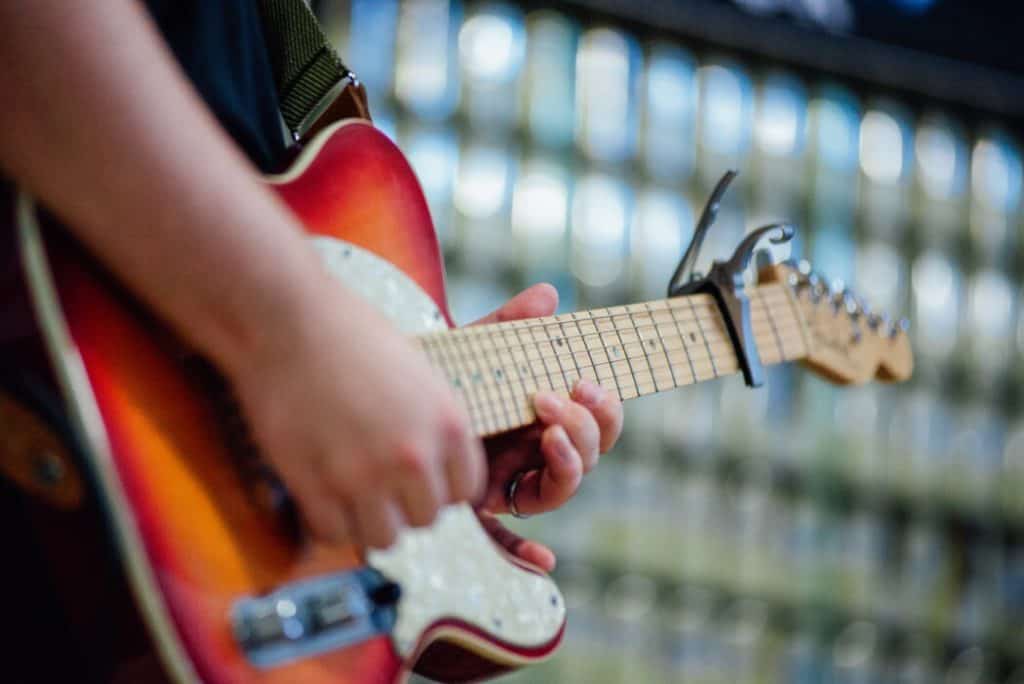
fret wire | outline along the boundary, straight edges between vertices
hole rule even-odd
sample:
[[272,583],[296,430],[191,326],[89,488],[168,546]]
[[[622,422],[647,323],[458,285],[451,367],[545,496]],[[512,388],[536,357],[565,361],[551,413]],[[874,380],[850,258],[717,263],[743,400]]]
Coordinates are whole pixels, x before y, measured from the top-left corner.
[[[527,364],[518,362],[515,357],[515,350],[510,344],[512,363],[520,386],[522,391],[522,399],[527,408],[526,410],[532,412],[532,406],[530,403],[530,392],[523,377],[522,368],[528,368]],[[519,338],[517,330],[514,326],[509,329],[517,342]],[[519,350],[525,360],[525,352]],[[526,420],[527,416],[524,412],[523,419]],[[505,333],[507,338],[508,332]]]
[[539,381],[538,377],[534,371],[527,349],[527,343],[523,341],[521,332],[527,327],[523,326],[516,329],[516,337],[520,344],[523,351],[524,360],[521,365],[526,368],[530,375],[533,385],[539,389]]
[[466,337],[462,340],[461,351],[468,374],[467,380],[472,388],[480,409],[481,421],[486,434],[496,429],[496,420],[491,400],[477,359],[480,352],[473,345],[474,339]]
[[713,373],[716,378],[718,377],[718,373],[710,347],[708,343],[707,336],[694,308],[694,303],[690,300],[690,308],[694,311],[694,315],[697,320],[698,329],[700,330],[706,348],[708,352],[711,363]]
[[[474,425],[474,429],[479,431],[483,428],[482,421],[483,410],[478,400],[471,396],[465,382],[459,379],[459,384],[456,388],[456,393],[460,394],[466,408],[470,415],[471,421]],[[465,375],[465,369],[460,369],[457,360],[449,358],[445,343],[454,344],[456,341],[437,336],[437,352],[441,360],[442,369],[453,375],[455,380]],[[450,384],[454,380],[450,379]]]
[[[454,384],[453,379],[458,377],[456,370],[451,367],[442,347],[442,338],[439,336],[431,338],[426,337],[421,340],[424,349],[431,360],[437,368],[449,377],[449,384]],[[456,394],[463,388],[456,386]]]
[[[483,384],[471,383],[471,395],[482,396],[482,400],[468,394],[466,398],[476,410],[477,416],[473,421],[479,427],[478,434],[492,434],[506,428],[527,424],[533,420],[533,415],[523,415],[521,410],[514,418],[506,413],[505,420],[508,424],[504,426],[498,416],[498,407],[494,404],[507,402],[506,395],[511,395],[515,398],[511,387],[506,384],[504,397],[501,386],[495,386],[489,378],[490,373],[484,374],[480,369],[480,361],[487,361],[482,344],[480,350],[473,349],[472,341],[467,336],[449,335],[443,337],[439,335],[433,339],[423,339],[421,342],[428,354],[441,362],[443,369],[446,365],[451,373],[450,363],[465,360],[476,366],[476,371],[471,366],[470,372],[480,372]],[[664,342],[664,338],[649,304],[637,304],[646,308],[642,312],[627,311],[622,321],[615,322],[615,316],[607,315],[598,318],[603,319],[611,319],[612,330],[607,332],[615,332],[614,338],[619,340],[623,355],[629,369],[629,375],[638,396],[661,391],[658,387],[659,378],[666,381],[664,371],[658,372],[650,365],[650,355],[643,343],[643,338],[639,328],[647,326],[646,322],[642,325],[637,324],[635,313],[646,314],[655,332],[662,344],[662,348],[674,386],[679,386],[672,359]],[[581,377],[588,370],[593,371],[600,381],[598,370],[601,366],[608,366],[610,380],[624,399],[620,380],[628,374],[616,375],[613,361],[610,356],[606,362],[595,362],[592,345],[586,342],[586,336],[595,336],[607,355],[608,347],[595,325],[593,333],[583,331],[579,320],[574,317],[572,321],[577,327],[579,334],[566,335],[564,321],[556,320],[563,340],[570,340],[568,352],[573,356],[573,362]],[[525,349],[522,339],[522,331],[528,328],[542,327],[541,326],[517,326],[511,335],[508,327],[500,331],[507,336],[503,339],[504,344],[498,344],[494,337],[500,330],[492,329],[487,331],[496,362],[503,367],[507,359],[502,359],[500,352],[505,349],[510,352],[518,347],[521,351],[524,362],[517,365],[517,373],[524,384],[520,366],[529,369],[531,379],[537,379]],[[704,339],[709,361],[717,378],[723,374],[720,370],[719,355],[728,355],[731,362],[736,363],[735,353],[728,338],[713,344],[709,341],[701,323],[702,317],[691,304],[689,308],[694,317],[691,322],[696,323]],[[679,309],[675,307],[667,306],[665,308],[682,344],[680,349],[686,356],[695,382],[698,378],[688,347],[686,336],[680,327],[678,318],[675,314]],[[642,354],[648,364],[646,371],[651,377],[652,386],[647,392],[641,389],[636,372],[637,367],[633,362],[639,359]],[[632,330],[636,332],[640,353],[629,354],[621,330]],[[571,340],[581,340],[590,363],[582,365],[572,349]],[[777,325],[772,332],[762,328],[760,337],[777,335],[782,336]],[[537,360],[541,362],[546,376],[553,387],[553,380],[541,355]],[[530,339],[536,353],[541,354],[540,341]],[[530,390],[523,384],[524,394],[523,401],[525,405]],[[623,328],[621,324],[627,317],[633,328]],[[554,358],[561,370],[560,356],[556,352]],[[799,327],[794,323],[795,333],[800,334]],[[588,323],[593,323],[595,319],[590,319]],[[770,307],[766,307],[766,311],[770,312]],[[455,336],[463,339],[454,340]],[[608,384],[608,380],[601,383]]]
[[[776,342],[778,354],[781,359],[785,358],[784,348],[773,318],[771,314],[770,310],[766,310],[768,323],[770,327]],[[764,294],[759,290],[754,290],[757,296],[764,304]]]
[[[651,382],[654,383],[654,372],[651,366],[649,354],[645,348],[643,343],[643,339],[639,331],[640,326],[636,323],[635,312],[631,310],[627,313],[632,329],[636,335],[642,357],[646,368],[640,371],[642,378],[645,373],[651,376]],[[637,379],[637,386],[638,396],[640,393],[639,379]],[[625,355],[629,356],[628,350]]]
[[456,341],[455,347],[458,352],[463,354],[463,358],[469,375],[466,380],[477,403],[479,409],[481,421],[485,431],[490,431],[491,412],[486,392],[475,379],[479,371],[474,367],[474,354],[467,336],[453,335]]
[[[547,333],[545,325],[532,325],[527,327],[530,331],[530,336],[533,341],[533,346],[537,353],[539,362],[544,371],[544,376],[547,383],[546,389],[553,391],[555,390],[556,384],[551,372],[549,364],[544,355],[542,347],[543,342],[551,343],[547,337]],[[544,339],[538,340],[535,334],[539,331],[543,333]],[[557,357],[554,364],[558,367]]]
[[[686,309],[693,312],[695,319],[704,322],[712,321],[721,315],[716,302],[711,295],[699,294],[656,301],[666,302],[667,308],[677,310]],[[455,329],[449,332],[474,336],[480,336],[488,334],[491,328],[522,323],[521,321],[513,321]],[[534,319],[538,322],[525,325],[523,329],[531,330],[539,328],[544,329],[552,324],[556,324],[572,314],[564,314],[557,316],[553,316]],[[609,312],[601,316],[592,316],[591,320],[596,321],[606,319],[611,319],[629,314],[629,306],[640,306],[644,303],[638,303],[633,305],[614,307],[602,310]],[[758,291],[781,292],[781,286],[770,284],[754,288]],[[698,302],[706,305],[705,315],[701,315],[695,306]],[[787,299],[783,304],[790,303]],[[672,306],[678,301],[678,306]]]
[[[713,360],[717,366],[720,366],[722,360],[727,360],[735,362],[735,353],[731,345],[731,340],[726,340],[723,335],[721,342],[712,343],[705,338],[705,348],[708,352],[708,357],[709,365]],[[619,360],[637,361],[642,357],[650,361],[650,354],[644,347],[640,346],[641,353],[630,354],[626,350],[622,359],[614,358],[616,359],[608,362],[593,362],[584,366],[579,365],[579,360],[570,348],[569,352],[573,355],[574,366],[582,372],[588,369],[597,368],[603,365],[613,365]],[[764,338],[771,338],[774,342],[773,333],[766,329],[757,333],[758,337],[762,343],[768,340]],[[613,331],[607,331],[617,333],[615,338],[623,340],[622,345],[611,345],[617,348],[621,346],[624,350],[627,346],[621,333],[616,332],[624,329],[620,327]],[[554,356],[544,357],[549,360],[547,366],[551,366],[551,359],[560,360],[564,360],[565,354],[552,355]],[[687,335],[681,332],[677,327],[676,329],[680,339],[684,346],[688,346],[686,339]],[[593,349],[584,342],[584,347],[590,359],[593,360]],[[484,359],[486,361],[493,359],[498,361],[502,361],[499,356],[494,355]],[[670,355],[667,359],[670,370],[674,373],[671,362]],[[478,365],[482,358],[478,356],[473,359]],[[490,373],[481,373],[481,376],[489,378]],[[575,335],[570,337],[577,340],[584,336],[577,336]],[[610,346],[603,346],[604,349],[609,349],[613,347]],[[559,368],[564,372],[561,362]],[[647,370],[653,372],[653,368],[649,367]],[[636,369],[637,365],[635,363],[631,365]],[[635,329],[638,329],[643,326],[637,325]],[[642,336],[637,338],[642,341]],[[523,364],[528,368],[529,364]],[[661,335],[660,329],[657,334]],[[530,343],[538,345],[541,343]]]
[[697,374],[692,355],[689,349],[689,343],[686,335],[682,329],[674,308],[669,308],[669,313],[683,344],[683,350],[690,368],[694,383],[699,382],[699,377]]
[[[590,346],[586,341],[586,337],[581,331],[580,338],[587,356],[590,361],[591,367],[594,373],[594,380],[600,382],[597,373],[596,366]],[[580,315],[587,315],[587,320],[593,322],[589,312],[584,312]],[[597,335],[599,343],[601,336]],[[578,322],[576,327],[580,329]],[[595,335],[597,329],[595,324]],[[581,372],[581,378],[582,376],[582,370]]]
[[[562,335],[563,342],[568,350],[569,354],[572,359],[576,372],[577,377],[576,382],[582,377],[582,373],[579,364],[573,351],[570,342],[568,342],[565,332],[564,322],[559,322],[558,324]],[[578,325],[576,325],[575,316],[573,313],[572,321],[579,331]],[[567,387],[567,390],[572,391],[572,387]]]
[[[612,327],[619,342],[619,346],[622,350],[622,354],[625,359],[633,381],[633,384],[638,396],[640,395],[639,386],[632,364],[628,357],[628,354],[622,341],[621,335],[616,324],[615,324],[614,317],[611,319]],[[620,399],[625,399],[624,393],[621,387],[619,389]],[[616,377],[613,366],[612,365],[613,377]]]
[[479,385],[473,381],[473,372],[468,360],[462,352],[461,347],[468,344],[467,340],[461,339],[457,336],[452,337],[449,351],[459,365],[462,379],[461,381],[475,414],[474,418],[481,433],[486,433],[488,429],[487,413],[489,409],[485,396],[481,394]]
[[540,378],[545,384],[543,386],[544,389],[554,391],[555,387],[555,383],[548,364],[543,353],[542,342],[535,338],[533,331],[531,331],[530,336],[532,340],[532,346],[537,355],[536,363],[540,364],[543,374]]
[[[459,337],[460,339],[454,350],[449,350],[448,357],[454,357],[456,361],[471,361],[479,362],[480,354],[471,347],[472,337],[479,337],[478,331],[465,329],[445,333],[443,337],[450,338]],[[704,304],[708,305],[704,315],[697,310],[693,301],[687,301],[689,312],[692,316],[692,322],[696,324],[704,339],[710,362],[717,367],[718,354],[732,352],[731,349],[720,352],[716,351],[717,345],[713,347],[707,338],[707,334],[703,325],[705,317],[712,318],[719,315],[717,309],[711,308],[713,303],[710,299],[702,298]],[[586,342],[586,336],[596,336],[605,350],[609,349],[595,325],[594,332],[583,332],[581,328],[579,334],[565,335],[564,315],[553,319],[563,334],[561,339],[569,341],[569,353],[573,355],[574,364],[580,369],[579,362],[572,350],[572,341],[577,340],[583,340],[583,347],[592,361],[593,353],[592,345]],[[610,322],[613,330],[604,332],[615,332],[621,346],[625,347],[621,333],[622,330],[636,331],[639,336],[639,330],[641,326],[636,323],[635,312],[627,309],[625,314],[617,314],[624,321],[629,318],[632,328],[624,327],[622,323],[615,320],[618,316],[607,314],[594,316],[592,312],[587,312],[589,323],[611,319]],[[531,376],[536,379],[536,375],[526,351],[526,346],[523,342],[523,333],[540,328],[551,327],[551,322],[545,326],[540,324],[524,325],[517,325],[514,336],[518,343],[518,347],[524,351],[523,355],[525,363],[519,364],[529,369]],[[671,302],[661,301],[665,303],[665,309],[668,313],[683,345],[683,351],[686,353],[692,368],[692,361],[686,334],[682,331],[678,314],[683,312],[682,307],[671,306]],[[481,326],[481,328],[487,328],[486,332],[490,338],[490,347],[494,349],[496,356],[500,359],[499,351],[506,350],[513,350],[513,345],[508,338],[503,339],[504,344],[499,343],[492,337],[502,329],[489,326]],[[773,307],[755,299],[755,309],[757,313],[763,312],[767,315],[771,315]],[[533,346],[535,351],[543,357],[543,351],[540,347],[540,342],[532,338],[529,344]],[[651,324],[663,341],[664,337],[654,320],[653,315],[649,315]],[[638,313],[649,313],[653,312],[649,304],[638,304],[635,306],[645,306],[646,310]],[[674,375],[671,356],[666,353],[666,357],[670,370]],[[546,377],[554,384],[549,372],[545,365]],[[552,352],[558,361],[557,348],[552,347]],[[564,371],[559,363],[559,369],[563,374],[563,381],[567,380],[564,376]],[[579,328],[579,321],[574,318],[572,322]],[[778,324],[774,328],[781,338]],[[503,330],[508,331],[508,323],[500,324],[506,326]],[[458,334],[471,331],[473,335]],[[650,355],[645,351],[645,357],[649,360]],[[600,366],[600,363],[593,363],[594,367]],[[632,360],[640,357],[628,356]],[[786,302],[792,303],[787,297]],[[549,341],[551,335],[548,331]]]
[[[505,385],[511,401],[512,405],[510,409],[516,420],[520,424],[526,420],[526,416],[524,405],[527,399],[525,391],[520,394],[520,387],[511,376],[509,372],[514,372],[518,373],[516,365],[514,351],[509,347],[504,348],[504,358],[499,357],[502,362],[501,371],[503,376],[502,380]],[[505,330],[501,331],[502,340],[506,342]]]
[[652,320],[652,326],[658,338],[661,348],[666,360],[666,363],[672,378],[672,383],[673,387],[679,387],[680,385],[678,381],[662,335],[659,328],[656,320],[654,320],[654,315],[649,303],[645,303],[646,309]]
[[[696,326],[708,356],[709,363],[714,377],[722,375],[718,369],[721,360],[730,361],[735,361],[736,353],[732,341],[722,323],[722,318],[716,308],[714,318],[710,321],[704,321],[695,317]],[[709,338],[709,330],[716,332],[716,338],[713,343]],[[711,328],[704,325],[705,322],[712,322]]]
[[[767,315],[772,321],[780,339],[785,342],[783,351],[783,360],[791,360],[802,357],[806,352],[805,332],[795,312],[790,306],[791,302],[784,291],[779,290],[778,294],[784,300],[778,305],[766,305]],[[779,322],[781,316],[783,323]]]
[[781,290],[794,321],[799,329],[799,335],[801,342],[803,354],[808,354],[812,348],[811,341],[808,336],[809,332],[799,310],[797,300],[791,290]]
[[[669,302],[681,301],[678,307],[682,308],[687,302],[692,310],[692,304],[691,300],[704,302],[717,307],[710,295],[698,294],[684,297],[674,298]],[[569,314],[563,314],[558,316],[552,316],[535,319],[537,322],[526,325],[525,329],[544,329],[564,318]],[[495,326],[502,326],[509,325],[510,321],[479,326],[474,326],[457,329],[457,332],[473,335],[481,335],[486,334],[488,328]],[[601,316],[592,316],[591,320],[596,320],[610,319],[628,314],[628,307],[619,306],[605,309],[598,309],[609,312]],[[709,308],[709,316],[713,316],[717,308]]]
[[[506,403],[506,399],[502,395],[502,384],[495,374],[502,371],[489,368],[488,377],[493,377],[495,387],[497,392],[499,403],[501,403],[502,413],[506,421],[507,425],[512,425],[514,421],[509,413],[509,407]],[[488,334],[493,346],[495,339],[493,329]],[[496,348],[495,353],[495,358],[500,361],[500,353]]]
[[486,336],[480,335],[470,342],[476,342],[475,350],[477,355],[472,362],[479,376],[484,395],[489,403],[491,410],[490,416],[493,428],[496,431],[501,429],[504,423],[503,416],[503,405],[500,389],[491,380],[487,358]]
[[[693,315],[694,322],[702,324],[721,320],[721,315],[716,303],[708,295],[695,295],[676,299],[687,300],[677,307],[669,305],[665,307],[673,312],[689,313]],[[506,327],[512,324],[519,324],[519,321],[513,321],[474,327],[462,328],[435,334],[446,335],[450,334],[471,337],[482,337],[488,335],[496,327]],[[556,317],[546,317],[538,320],[547,322],[528,324],[520,328],[524,330],[535,330],[540,329],[546,332],[546,328],[559,323],[567,315],[561,315]],[[627,317],[629,311],[616,314],[607,314],[589,319],[595,321]],[[699,302],[706,306],[703,314],[695,307]],[[573,339],[581,336],[573,335],[565,339]],[[759,290],[766,288],[762,286]]]
[[[518,363],[516,359],[516,349],[510,345],[507,351],[507,365],[504,370],[505,376],[505,380],[508,384],[510,392],[515,402],[516,415],[525,422],[530,411],[529,406],[529,394],[526,389],[519,371]],[[503,333],[506,343],[510,342],[507,330]],[[510,373],[515,373],[515,378],[511,377]]]
[[[555,342],[552,338],[547,326],[545,326],[544,331],[547,337],[547,345],[552,349],[554,364],[562,378],[564,384],[568,385],[568,380],[562,368]],[[558,325],[558,321],[555,321],[548,325]],[[561,339],[560,337],[555,339]]]
[[[619,380],[626,377],[630,374],[616,375],[612,372],[612,381],[616,383],[616,387],[620,389]],[[654,387],[651,391],[647,392],[638,391],[637,396],[641,396],[662,391]],[[723,343],[722,348],[732,354],[732,350],[727,344]],[[738,363],[735,368],[727,372],[729,374],[739,372]],[[523,421],[517,425],[525,425],[532,421],[532,417]],[[607,366],[611,367],[612,362],[597,363],[598,366]],[[714,377],[723,377],[726,373],[724,372]],[[714,379],[711,376],[704,379]],[[631,358],[638,358],[638,356],[628,357]],[[584,366],[582,370],[588,370]],[[652,370],[652,380],[654,375]],[[603,383],[606,387],[608,383]],[[735,364],[735,357],[733,356],[734,362]],[[695,381],[697,376],[695,375]]]

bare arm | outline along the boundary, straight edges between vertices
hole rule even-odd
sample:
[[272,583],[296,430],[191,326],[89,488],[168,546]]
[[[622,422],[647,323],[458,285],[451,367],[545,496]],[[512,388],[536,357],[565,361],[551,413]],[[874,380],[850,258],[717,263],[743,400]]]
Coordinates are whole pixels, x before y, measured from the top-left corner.
[[49,205],[121,279],[228,374],[266,454],[292,489],[313,530],[334,540],[353,539],[374,546],[388,546],[400,525],[429,523],[441,504],[470,497],[483,488],[483,451],[452,393],[407,341],[365,304],[330,281],[287,210],[259,182],[258,174],[224,133],[181,72],[143,7],[135,0],[0,0],[0,90],[4,101],[0,139],[0,167]]
[[178,68],[144,9],[134,0],[112,0],[77,2],[42,0],[30,2],[0,2],[0,87],[5,104],[0,136],[0,165],[54,210],[125,281],[197,345],[223,363],[231,363],[241,349],[258,343],[262,322],[305,301],[319,284],[318,273],[290,215],[258,181],[257,173],[227,137]]
[[[295,494],[309,524],[322,536],[386,547],[403,524],[428,524],[442,504],[482,493],[485,465],[479,442],[469,431],[467,418],[449,390],[402,337],[357,298],[332,283],[302,239],[292,216],[260,182],[256,172],[223,132],[177,66],[143,8],[134,0],[0,0],[0,92],[4,101],[0,135],[0,167],[53,209],[119,277],[220,366],[232,380],[263,449]],[[545,414],[545,443],[504,440],[489,493],[495,510],[504,510],[499,494],[509,473],[521,470],[539,451],[554,469],[529,475],[521,504],[536,512],[558,506],[574,492],[580,477],[615,440],[621,426],[621,405],[592,390],[593,401],[563,402]],[[552,293],[537,288],[509,303],[505,318],[551,313]],[[554,561],[550,553],[506,535],[505,542],[531,561],[550,568]]]

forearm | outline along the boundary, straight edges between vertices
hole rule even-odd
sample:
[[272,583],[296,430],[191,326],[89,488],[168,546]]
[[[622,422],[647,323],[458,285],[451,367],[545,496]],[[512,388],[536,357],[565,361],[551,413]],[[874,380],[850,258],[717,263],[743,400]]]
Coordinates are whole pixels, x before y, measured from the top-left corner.
[[132,0],[85,1],[37,0],[26,3],[0,0],[0,89],[6,102],[0,134],[0,166],[64,219],[80,239],[125,282],[197,346],[221,362],[246,346],[258,345],[261,332],[277,315],[317,290],[322,274],[287,210],[260,183],[257,173],[223,132],[178,68],[142,7]]

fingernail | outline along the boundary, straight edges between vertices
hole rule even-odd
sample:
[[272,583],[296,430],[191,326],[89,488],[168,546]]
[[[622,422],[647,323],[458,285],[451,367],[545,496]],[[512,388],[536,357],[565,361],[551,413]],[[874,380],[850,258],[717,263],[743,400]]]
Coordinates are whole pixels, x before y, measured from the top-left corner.
[[594,382],[585,378],[581,378],[577,383],[574,389],[574,393],[578,401],[591,408],[597,405],[602,398],[603,394],[601,387]]
[[541,392],[536,395],[534,399],[534,406],[540,418],[547,420],[555,419],[559,414],[563,406],[564,402],[563,398],[558,394],[551,392]]

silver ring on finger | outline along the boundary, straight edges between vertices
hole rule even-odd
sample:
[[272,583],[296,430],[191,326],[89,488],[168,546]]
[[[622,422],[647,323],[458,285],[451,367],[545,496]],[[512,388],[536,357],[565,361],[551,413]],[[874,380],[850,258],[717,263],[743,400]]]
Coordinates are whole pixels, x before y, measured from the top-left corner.
[[514,518],[521,519],[526,519],[532,516],[520,512],[516,504],[516,495],[521,481],[528,471],[520,471],[508,482],[506,490],[506,502],[510,513]]

